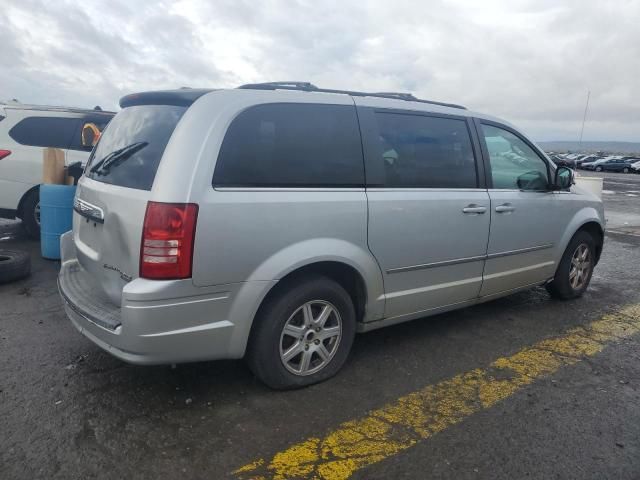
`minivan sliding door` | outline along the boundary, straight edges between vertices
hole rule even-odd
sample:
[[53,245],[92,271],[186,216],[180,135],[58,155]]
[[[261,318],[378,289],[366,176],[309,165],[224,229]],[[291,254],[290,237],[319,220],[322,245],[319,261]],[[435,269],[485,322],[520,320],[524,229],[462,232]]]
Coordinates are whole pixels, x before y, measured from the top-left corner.
[[[369,213],[369,247],[383,271],[386,298],[385,317],[418,316],[422,312],[475,299],[480,290],[489,232],[489,197],[484,187],[477,142],[471,133],[473,126],[466,117],[361,107],[358,111],[364,141]],[[369,100],[356,98],[356,103],[365,104]]]

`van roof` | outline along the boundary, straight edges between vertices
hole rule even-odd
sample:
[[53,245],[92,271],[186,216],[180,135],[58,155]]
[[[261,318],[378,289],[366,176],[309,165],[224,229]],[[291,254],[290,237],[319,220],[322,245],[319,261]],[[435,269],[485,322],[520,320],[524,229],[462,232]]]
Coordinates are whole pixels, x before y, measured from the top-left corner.
[[112,116],[117,112],[94,109],[89,109],[72,107],[56,106],[44,105],[24,104],[17,102],[0,102],[0,108],[12,110],[23,110],[46,111],[87,114],[95,114],[99,115],[102,114]]
[[[261,90],[283,90],[307,92],[315,92],[339,94],[361,97],[373,97],[424,103],[446,107],[466,110],[466,107],[460,105],[417,98],[412,93],[390,92],[366,92],[346,90],[328,89],[320,88],[308,82],[284,81],[286,82],[272,82],[247,84],[236,87],[240,89]],[[200,89],[183,88],[175,90],[171,90],[144,92],[127,95],[119,101],[122,108],[135,105],[149,105],[158,104],[182,106],[189,106],[204,94],[214,91],[216,89]]]

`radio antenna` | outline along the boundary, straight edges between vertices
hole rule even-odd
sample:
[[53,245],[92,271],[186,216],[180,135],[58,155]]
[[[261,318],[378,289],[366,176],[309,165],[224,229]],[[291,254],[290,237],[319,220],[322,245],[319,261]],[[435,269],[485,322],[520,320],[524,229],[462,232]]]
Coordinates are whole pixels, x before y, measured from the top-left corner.
[[588,90],[588,91],[585,108],[583,118],[579,141],[579,147],[581,151],[582,149],[582,145],[584,129],[586,120],[589,102],[590,96],[590,90]]

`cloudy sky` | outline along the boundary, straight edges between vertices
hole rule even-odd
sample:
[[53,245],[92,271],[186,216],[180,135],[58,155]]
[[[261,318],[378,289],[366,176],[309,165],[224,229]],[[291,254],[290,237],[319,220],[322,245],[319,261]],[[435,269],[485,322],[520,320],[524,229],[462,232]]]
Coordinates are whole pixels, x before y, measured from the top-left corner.
[[578,139],[588,89],[592,92],[584,140],[640,140],[640,1],[636,0],[481,0],[289,1],[201,0],[168,1],[86,0],[73,2],[40,0],[2,0],[0,11],[0,100],[15,98],[25,103],[55,104],[116,109],[119,97],[135,91],[181,87],[233,87],[243,83],[279,80],[305,80],[324,87],[380,91],[407,91],[426,98],[465,104],[468,108],[500,116],[518,125],[537,140]]

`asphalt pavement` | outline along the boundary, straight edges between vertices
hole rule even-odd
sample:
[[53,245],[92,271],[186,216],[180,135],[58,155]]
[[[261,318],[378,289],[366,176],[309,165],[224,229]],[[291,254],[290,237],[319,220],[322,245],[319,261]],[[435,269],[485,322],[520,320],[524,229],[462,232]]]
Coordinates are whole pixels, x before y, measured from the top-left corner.
[[142,367],[127,365],[99,349],[77,332],[64,314],[55,283],[59,263],[39,258],[39,244],[24,238],[16,222],[0,222],[0,248],[22,248],[32,252],[33,274],[25,280],[0,286],[0,479],[83,479],[94,478],[175,479],[271,478],[442,479],[635,479],[640,478],[640,332],[640,267],[640,175],[605,174],[604,194],[609,228],[600,265],[584,298],[568,302],[552,301],[542,287],[477,306],[356,336],[353,352],[342,372],[328,382],[298,391],[274,392],[255,380],[242,361],[224,361],[172,366]]

